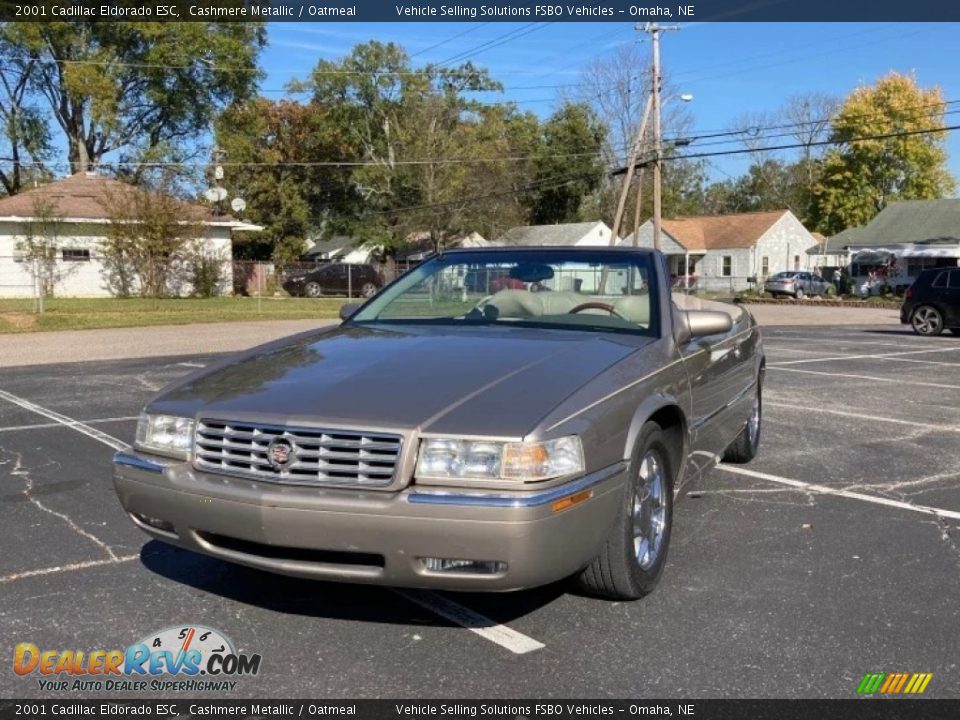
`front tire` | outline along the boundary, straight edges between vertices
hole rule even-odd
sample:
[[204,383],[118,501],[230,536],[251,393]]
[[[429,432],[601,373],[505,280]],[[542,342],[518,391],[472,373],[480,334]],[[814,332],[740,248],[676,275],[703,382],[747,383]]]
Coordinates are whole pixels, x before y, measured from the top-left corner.
[[803,289],[798,287],[795,293],[795,299],[800,300],[804,298],[805,297],[805,293]]
[[757,389],[748,421],[732,444],[726,450],[721,461],[730,463],[741,464],[748,463],[754,459],[758,451],[760,438],[762,418],[762,395],[760,381],[758,380]]
[[305,285],[304,290],[304,296],[312,298],[319,298],[322,294],[322,290],[320,285],[316,282],[310,282]]
[[662,429],[656,422],[647,422],[642,428],[633,459],[630,464],[628,485],[617,518],[599,554],[580,574],[577,581],[583,590],[598,597],[614,600],[634,600],[649,594],[656,587],[665,564],[672,526],[673,492],[675,473]]
[[912,327],[917,334],[924,336],[936,336],[941,334],[944,329],[943,317],[940,311],[935,307],[928,305],[921,305],[914,310],[911,320]]
[[361,289],[361,295],[365,298],[369,298],[373,296],[377,291],[377,287],[373,282],[364,283]]

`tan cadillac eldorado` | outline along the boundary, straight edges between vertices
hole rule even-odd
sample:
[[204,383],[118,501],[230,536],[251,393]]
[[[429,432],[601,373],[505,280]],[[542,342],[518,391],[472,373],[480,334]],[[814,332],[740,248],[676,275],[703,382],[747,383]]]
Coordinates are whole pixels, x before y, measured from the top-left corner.
[[511,247],[445,251],[428,259],[358,307],[345,305],[342,324],[273,342],[188,375],[148,403],[139,421],[135,446],[114,456],[116,492],[133,522],[151,536],[174,545],[264,570],[314,579],[457,590],[514,591],[570,577],[601,597],[633,599],[652,591],[663,569],[671,536],[673,504],[683,484],[718,461],[747,462],[758,452],[764,360],[759,331],[751,316],[735,306],[671,295],[663,255],[634,248]]

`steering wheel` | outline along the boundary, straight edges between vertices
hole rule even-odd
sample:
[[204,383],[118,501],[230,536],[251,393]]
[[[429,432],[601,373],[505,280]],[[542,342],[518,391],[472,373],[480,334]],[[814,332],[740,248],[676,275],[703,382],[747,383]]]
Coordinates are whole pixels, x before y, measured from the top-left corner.
[[570,314],[576,314],[584,310],[591,309],[605,310],[612,315],[629,322],[624,316],[617,312],[614,306],[610,304],[601,302],[587,302],[576,306],[567,312]]

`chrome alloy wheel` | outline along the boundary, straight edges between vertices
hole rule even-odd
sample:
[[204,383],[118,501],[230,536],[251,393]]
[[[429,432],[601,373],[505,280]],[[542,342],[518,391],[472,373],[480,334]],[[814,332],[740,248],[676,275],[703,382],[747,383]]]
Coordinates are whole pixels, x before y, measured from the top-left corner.
[[641,570],[648,570],[656,563],[662,551],[667,509],[664,494],[664,467],[658,453],[653,450],[648,450],[641,461],[639,472],[639,482],[636,487],[632,503],[632,520],[634,552]]
[[913,327],[919,334],[926,335],[936,334],[942,327],[942,318],[939,312],[934,308],[927,306],[919,307],[914,313],[913,318]]
[[760,399],[758,394],[754,397],[751,415],[748,421],[748,429],[750,446],[754,448],[758,445],[759,438],[761,417],[760,412]]

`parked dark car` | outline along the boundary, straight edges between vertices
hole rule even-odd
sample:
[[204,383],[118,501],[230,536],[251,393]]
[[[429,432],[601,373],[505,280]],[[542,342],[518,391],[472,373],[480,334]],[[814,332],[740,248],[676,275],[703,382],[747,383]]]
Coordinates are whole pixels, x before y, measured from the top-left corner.
[[900,313],[901,323],[911,325],[916,333],[925,336],[933,336],[941,334],[944,329],[949,329],[953,334],[960,335],[960,268],[933,268],[922,271],[919,276],[906,292]]
[[382,278],[372,265],[364,264],[330,263],[309,272],[300,272],[287,277],[283,284],[283,289],[293,296],[318,297],[324,295],[345,295],[365,297],[372,297],[383,284]]
[[809,272],[795,271],[784,271],[768,278],[763,289],[775,297],[781,295],[791,295],[798,299],[802,298],[806,295],[827,295],[832,284],[825,281],[819,276]]

